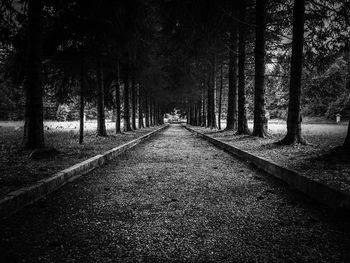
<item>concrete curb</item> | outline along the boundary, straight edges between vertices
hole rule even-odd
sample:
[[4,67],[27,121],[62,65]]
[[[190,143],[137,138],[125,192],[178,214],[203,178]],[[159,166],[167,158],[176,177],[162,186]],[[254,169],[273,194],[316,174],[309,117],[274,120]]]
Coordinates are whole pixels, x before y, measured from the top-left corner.
[[141,137],[114,148],[102,154],[94,156],[80,163],[74,165],[53,175],[50,177],[39,181],[35,184],[31,186],[22,188],[18,190],[11,192],[0,200],[0,218],[5,218],[18,211],[28,205],[33,203],[58,189],[67,183],[72,181],[89,172],[100,166],[106,162],[114,158],[127,150],[132,148],[168,127],[168,125],[166,125]]
[[186,126],[183,126],[189,131],[208,141],[214,145],[232,154],[252,163],[258,168],[277,178],[282,180],[295,189],[307,195],[313,199],[330,207],[336,209],[343,209],[350,210],[350,194],[344,191],[336,189],[330,186],[310,179],[293,170],[284,167],[269,160],[249,153],[243,150],[228,144],[192,129]]

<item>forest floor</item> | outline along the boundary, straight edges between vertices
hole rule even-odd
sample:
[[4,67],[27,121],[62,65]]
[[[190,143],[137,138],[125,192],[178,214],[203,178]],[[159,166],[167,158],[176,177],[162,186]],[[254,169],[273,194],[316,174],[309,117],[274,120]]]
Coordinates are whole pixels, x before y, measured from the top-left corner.
[[76,122],[45,122],[45,142],[47,146],[55,147],[59,154],[38,160],[29,158],[31,151],[25,150],[21,147],[21,143],[23,134],[23,122],[0,122],[0,198],[10,192],[32,184],[55,173],[87,159],[101,153],[140,137],[159,127],[147,128],[143,129],[116,135],[114,132],[114,122],[106,122],[108,137],[100,137],[96,136],[96,124],[92,122],[86,122],[84,142],[81,146],[78,142],[78,130],[79,124]]
[[[307,177],[345,191],[350,192],[350,162],[339,161],[334,158],[324,158],[324,155],[328,153],[332,149],[343,144],[347,131],[347,123],[335,124],[325,124],[303,123],[302,128],[303,137],[307,140],[307,145],[298,144],[290,146],[283,146],[274,144],[285,136],[286,132],[286,124],[279,121],[271,121],[269,124],[269,134],[265,139],[247,135],[235,135],[235,132],[213,129],[213,130],[200,127],[191,126],[191,128],[255,155],[268,159],[285,167],[295,170]],[[249,128],[252,129],[252,123],[249,123]]]

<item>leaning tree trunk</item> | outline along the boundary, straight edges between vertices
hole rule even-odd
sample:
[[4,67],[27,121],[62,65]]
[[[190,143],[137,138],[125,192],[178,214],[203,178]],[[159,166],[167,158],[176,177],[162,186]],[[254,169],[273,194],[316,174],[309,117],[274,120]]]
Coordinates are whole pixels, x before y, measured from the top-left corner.
[[124,131],[131,131],[130,118],[129,98],[129,72],[127,67],[124,73],[124,112],[123,121],[124,119]]
[[239,17],[242,22],[239,28],[239,47],[238,78],[238,121],[237,134],[249,134],[246,112],[246,107],[245,80],[245,64],[246,50],[245,52],[246,46],[246,27],[245,23],[246,17],[246,5],[245,0],[240,0],[239,5]]
[[43,91],[41,79],[42,49],[42,13],[43,5],[42,0],[28,0],[28,32],[26,62],[26,75],[24,85],[25,96],[26,100],[25,105],[25,122],[24,129],[23,146],[28,149],[40,148],[44,147],[43,109]]
[[[99,52],[97,56],[97,82],[98,87],[97,98],[97,135],[100,136],[107,136],[106,128],[105,123],[104,101],[104,92],[103,71],[103,67],[101,59],[101,52]],[[101,51],[100,48],[99,51]]]
[[83,143],[84,133],[84,108],[85,104],[84,99],[84,83],[85,79],[84,70],[84,48],[82,45],[81,50],[81,54],[80,77],[80,100],[79,119],[79,124],[80,122],[79,130],[79,144],[81,144]]
[[228,98],[227,119],[226,130],[235,130],[237,126],[237,120],[238,92],[237,80],[238,68],[238,55],[237,57],[238,49],[238,29],[237,22],[233,21],[231,29],[230,43],[229,48],[229,85]]
[[266,41],[265,37],[266,27],[267,5],[267,0],[260,0],[256,2],[256,33],[255,56],[255,85],[254,108],[254,123],[253,134],[254,136],[265,137],[267,133],[267,120],[265,116],[265,43]]
[[289,145],[295,143],[306,143],[302,137],[301,132],[301,119],[300,115],[301,95],[301,79],[302,75],[303,55],[304,28],[305,12],[305,0],[295,0],[294,4],[293,17],[293,36],[292,47],[291,66],[291,70],[289,92],[288,119],[287,117],[287,134],[281,141],[282,144]]
[[116,77],[115,92],[115,112],[116,116],[115,121],[116,121],[115,126],[115,132],[118,133],[116,134],[121,133],[121,110],[120,91],[120,70],[119,61],[117,61]]
[[132,81],[131,94],[132,112],[132,129],[135,130],[136,130],[136,109],[137,105],[136,98],[136,90],[135,73],[133,69],[132,74]]

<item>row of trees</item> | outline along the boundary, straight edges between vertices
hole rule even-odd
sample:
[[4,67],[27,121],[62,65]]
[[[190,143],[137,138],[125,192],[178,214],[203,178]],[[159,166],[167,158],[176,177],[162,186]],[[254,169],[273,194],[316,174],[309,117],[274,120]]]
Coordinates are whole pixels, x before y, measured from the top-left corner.
[[[115,132],[120,134],[122,120],[124,130],[128,131],[163,123],[166,99],[161,86],[163,76],[159,69],[159,57],[153,45],[157,38],[157,26],[152,5],[147,1],[88,1],[84,0],[70,1],[30,0],[23,2],[7,0],[1,3],[1,13],[3,14],[1,50],[6,53],[1,62],[7,77],[13,79],[12,83],[23,87],[25,95],[25,122],[23,142],[24,147],[31,149],[44,147],[43,110],[43,97],[49,93],[54,95],[58,102],[68,102],[73,96],[79,97],[80,135],[79,142],[83,143],[84,127],[84,108],[87,101],[96,104],[97,118],[97,136],[107,136],[105,121],[105,111],[106,107],[114,110],[116,123]],[[17,74],[24,60],[25,67]]]
[[[247,123],[249,113],[254,119],[253,135],[263,137],[267,134],[266,102],[276,108],[280,107],[287,111],[287,136],[279,143],[290,144],[297,142],[304,143],[301,132],[301,104],[316,105],[325,92],[331,97],[334,85],[342,86],[338,94],[350,93],[349,81],[335,70],[346,58],[349,35],[349,3],[345,0],[336,1],[324,0],[241,0],[237,1],[221,0],[215,1],[157,0],[111,1],[76,0],[72,1],[34,0],[21,1],[5,0],[0,5],[3,20],[0,26],[1,44],[1,76],[14,87],[24,87],[26,100],[24,145],[28,148],[44,147],[42,98],[50,94],[60,103],[79,100],[80,110],[80,142],[83,142],[83,117],[86,103],[95,105],[97,113],[97,135],[106,136],[105,109],[114,110],[117,132],[121,132],[121,120],[125,130],[161,123],[163,114],[177,107],[187,113],[189,123],[213,128],[221,126],[221,117],[226,115],[227,129],[242,134],[250,133]],[[338,102],[339,107],[347,103],[345,99]],[[306,96],[301,96],[302,87]]]
[[[215,101],[213,91],[218,89],[216,79],[222,80],[222,67],[228,65],[228,81],[227,130],[235,130],[239,134],[250,134],[247,124],[246,81],[251,79],[254,83],[253,113],[254,123],[252,135],[262,137],[267,134],[266,101],[266,68],[271,73],[281,65],[289,63],[284,75],[268,76],[281,79],[289,78],[289,83],[287,116],[287,135],[278,143],[282,144],[305,143],[301,131],[301,120],[302,87],[306,82],[308,76],[313,82],[310,65],[317,69],[321,60],[333,58],[329,66],[337,55],[348,59],[349,31],[350,25],[348,19],[350,7],[346,1],[307,1],[303,0],[285,1],[246,1],[242,0],[233,2],[221,1],[215,3],[220,7],[210,6],[210,15],[217,11],[216,20],[221,14],[221,24],[206,23],[193,16],[183,18],[183,24],[189,24],[198,23],[203,28],[203,32],[185,32],[186,36],[195,40],[200,34],[204,40],[201,53],[210,47],[212,53],[204,57],[194,55],[194,64],[207,64],[199,82],[200,92],[187,95],[189,116],[188,123],[195,125],[200,125],[212,128],[216,127],[215,109]],[[350,95],[349,76],[343,78],[342,83],[346,83],[346,90]],[[204,6],[199,15],[205,17],[209,6]],[[348,141],[349,134],[343,146],[349,147]],[[217,43],[218,38],[222,39],[223,46]],[[222,84],[220,80],[219,94],[221,94]],[[219,121],[221,116],[221,106],[219,105]],[[287,53],[290,59],[285,59]],[[331,84],[327,89],[333,89]],[[206,34],[211,36],[203,38]],[[313,98],[311,93],[308,98]]]

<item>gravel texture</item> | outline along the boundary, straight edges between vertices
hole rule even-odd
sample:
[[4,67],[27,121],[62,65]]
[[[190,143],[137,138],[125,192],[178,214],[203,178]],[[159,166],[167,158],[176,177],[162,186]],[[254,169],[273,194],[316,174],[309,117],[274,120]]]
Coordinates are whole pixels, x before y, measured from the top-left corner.
[[173,126],[149,141],[140,145],[111,162],[63,188],[45,200],[41,201],[6,220],[0,222],[0,252],[3,262],[209,262],[349,262],[350,254],[350,217],[329,210],[290,190],[283,184],[256,170],[247,164],[218,149],[201,139],[197,138],[180,126]]

